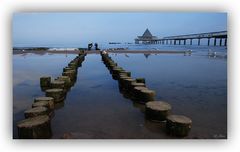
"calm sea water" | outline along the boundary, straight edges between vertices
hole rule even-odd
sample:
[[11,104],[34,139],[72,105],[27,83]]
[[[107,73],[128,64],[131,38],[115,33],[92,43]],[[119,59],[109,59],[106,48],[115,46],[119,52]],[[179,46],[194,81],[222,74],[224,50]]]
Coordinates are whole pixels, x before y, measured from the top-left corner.
[[[174,114],[182,114],[190,117],[193,122],[193,126],[188,138],[227,138],[227,67],[226,48],[220,47],[190,46],[194,52],[191,56],[186,56],[178,54],[161,54],[157,55],[153,54],[111,54],[112,58],[121,66],[125,69],[132,72],[132,77],[144,77],[149,88],[154,89],[157,93],[157,99],[167,101],[172,105]],[[164,133],[164,123],[156,123],[145,120],[142,105],[137,104],[126,98],[119,92],[117,81],[113,80],[109,72],[102,62],[99,54],[89,54],[79,69],[77,81],[67,96],[64,106],[55,110],[55,115],[52,120],[53,138],[60,138],[66,133],[70,133],[77,138],[172,138]],[[39,78],[45,75],[49,75],[55,78],[61,74],[62,70],[76,55],[54,54],[37,55],[35,54],[29,54],[25,55],[13,55],[13,130],[14,138],[17,138],[16,122],[23,119],[23,111],[31,107],[34,98],[45,94],[40,90]],[[208,57],[207,54],[208,49],[216,50],[222,56],[212,57]],[[189,49],[189,47],[178,47],[173,49]],[[139,45],[138,47],[154,47],[153,45],[143,46]]]

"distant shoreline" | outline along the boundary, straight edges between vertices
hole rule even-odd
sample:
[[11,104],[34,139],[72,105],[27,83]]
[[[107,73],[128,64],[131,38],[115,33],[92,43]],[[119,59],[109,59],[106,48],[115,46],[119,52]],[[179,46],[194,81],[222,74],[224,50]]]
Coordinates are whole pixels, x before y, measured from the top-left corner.
[[[106,52],[111,53],[132,53],[137,54],[135,53],[142,54],[183,54],[187,51],[181,51],[165,50],[106,50]],[[17,50],[13,50],[13,54],[24,54],[29,53],[40,54],[44,54],[48,53],[53,54],[78,54],[81,52],[78,50],[69,50],[63,51],[53,50],[55,51],[47,50],[27,50],[23,51]],[[84,51],[88,54],[98,54],[101,52],[97,50],[92,50],[90,51]]]

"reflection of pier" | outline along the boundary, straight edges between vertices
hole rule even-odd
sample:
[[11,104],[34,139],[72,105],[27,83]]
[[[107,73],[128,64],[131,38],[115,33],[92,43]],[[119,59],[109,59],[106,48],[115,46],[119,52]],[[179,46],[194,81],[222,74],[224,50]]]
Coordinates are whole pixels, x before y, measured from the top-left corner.
[[[201,45],[201,41],[202,39],[206,39],[207,41],[207,45],[209,46],[211,45],[211,41],[213,38],[213,46],[218,46],[216,45],[223,46],[227,46],[227,31],[212,32],[195,34],[181,35],[175,36],[171,36],[160,38],[155,37],[157,36],[152,36],[152,35],[148,29],[147,29],[142,36],[139,36],[135,39],[135,43],[138,44],[141,42],[143,43],[141,44],[157,44],[176,45],[193,45],[193,40],[197,40],[197,45]],[[217,40],[219,40],[219,42],[217,45]]]

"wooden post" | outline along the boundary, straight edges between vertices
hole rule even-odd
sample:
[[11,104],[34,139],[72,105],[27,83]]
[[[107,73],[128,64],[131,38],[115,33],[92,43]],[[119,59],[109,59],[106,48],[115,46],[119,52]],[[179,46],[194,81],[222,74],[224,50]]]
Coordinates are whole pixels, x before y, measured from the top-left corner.
[[225,38],[225,41],[224,46],[227,46],[227,38]]
[[176,40],[174,38],[174,45],[176,45]]
[[184,45],[186,45],[186,39],[184,39]]
[[222,46],[222,38],[220,38],[220,46]]
[[181,45],[181,40],[179,40],[179,45]]
[[190,39],[190,45],[192,45],[192,39]]

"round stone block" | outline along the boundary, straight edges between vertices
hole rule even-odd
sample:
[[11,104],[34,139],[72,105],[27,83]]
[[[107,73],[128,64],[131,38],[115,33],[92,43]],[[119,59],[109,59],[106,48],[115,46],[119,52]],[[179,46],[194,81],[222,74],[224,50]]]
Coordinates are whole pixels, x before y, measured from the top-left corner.
[[166,118],[170,113],[171,109],[171,105],[165,102],[161,101],[151,101],[146,103],[145,112],[146,118],[151,120],[162,121],[166,120]]
[[51,138],[52,134],[51,127],[50,119],[49,116],[45,115],[41,115],[43,116],[39,116],[26,119],[21,121],[17,123],[18,133],[19,138],[22,139],[46,139]]
[[168,115],[166,121],[167,119],[166,128],[167,133],[173,136],[179,136],[183,137],[188,135],[188,134],[191,129],[192,124],[192,120],[189,118],[185,116],[181,115]]

